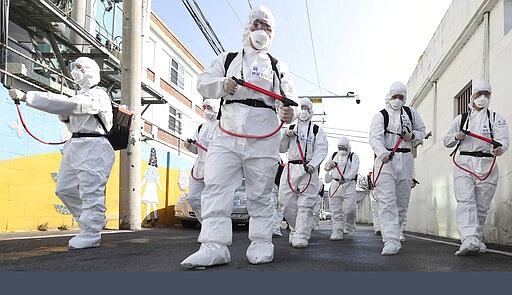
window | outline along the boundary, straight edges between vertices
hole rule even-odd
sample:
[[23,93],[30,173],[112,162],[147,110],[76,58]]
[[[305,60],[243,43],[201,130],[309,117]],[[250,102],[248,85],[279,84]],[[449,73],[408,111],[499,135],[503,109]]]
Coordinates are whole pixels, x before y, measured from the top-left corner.
[[171,60],[170,79],[170,81],[181,89],[184,89],[184,69],[173,57]]
[[168,128],[172,131],[176,132],[181,135],[182,129],[182,124],[181,120],[182,116],[181,113],[171,106],[169,106],[169,117]]
[[145,54],[143,56],[145,67],[154,71],[154,58],[155,54],[156,42],[149,38],[146,40],[146,44],[144,50]]
[[460,92],[456,95],[454,103],[455,103],[455,113],[454,117],[460,114],[464,113],[468,111],[468,105],[470,102],[471,97],[472,85],[470,81]]
[[511,30],[512,26],[512,0],[506,0],[503,2],[504,6],[504,35],[505,35]]

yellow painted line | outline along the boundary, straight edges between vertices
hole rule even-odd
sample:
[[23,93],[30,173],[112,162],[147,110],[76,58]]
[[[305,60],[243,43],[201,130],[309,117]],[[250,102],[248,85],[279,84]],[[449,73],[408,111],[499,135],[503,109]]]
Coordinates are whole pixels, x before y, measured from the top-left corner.
[[[415,238],[423,240],[435,242],[460,247],[460,244],[458,243],[449,242],[445,241],[442,241],[434,239],[422,237],[409,234],[404,234],[404,236],[412,237]],[[510,252],[503,251],[499,250],[495,250],[487,248],[487,252],[504,255],[508,256],[512,256],[512,253]]]

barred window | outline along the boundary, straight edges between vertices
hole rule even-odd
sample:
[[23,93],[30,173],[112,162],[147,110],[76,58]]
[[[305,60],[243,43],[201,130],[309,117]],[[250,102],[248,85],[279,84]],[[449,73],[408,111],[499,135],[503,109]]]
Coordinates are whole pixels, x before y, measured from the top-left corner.
[[182,126],[181,117],[182,119],[181,113],[171,106],[169,106],[169,117],[168,126],[169,130],[176,132],[181,135],[182,130]]
[[171,83],[175,84],[177,86],[182,89],[184,89],[184,69],[175,59],[171,59],[170,79]]
[[454,117],[460,114],[464,113],[468,111],[468,104],[470,103],[472,88],[472,83],[470,82],[455,96],[454,100],[455,108],[455,112]]

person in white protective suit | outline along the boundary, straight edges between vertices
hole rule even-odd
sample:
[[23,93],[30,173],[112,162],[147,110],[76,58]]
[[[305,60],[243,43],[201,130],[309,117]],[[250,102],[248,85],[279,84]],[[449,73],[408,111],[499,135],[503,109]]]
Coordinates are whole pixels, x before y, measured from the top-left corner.
[[319,178],[320,184],[320,188],[318,193],[317,196],[313,211],[313,216],[311,226],[312,230],[319,230],[319,224],[320,222],[323,202],[324,189],[324,185],[321,178],[320,180]]
[[272,201],[275,208],[273,218],[274,222],[273,229],[273,237],[282,237],[281,229],[283,218],[283,209],[280,205],[278,201],[278,194],[280,181],[282,173],[284,169],[285,165],[280,158],[278,169],[276,176],[274,180],[274,184],[272,190]]
[[112,126],[112,108],[110,99],[107,93],[99,87],[95,87],[100,81],[100,68],[95,61],[87,57],[79,57],[75,62],[71,63],[71,73],[74,80],[80,87],[78,93],[72,97],[46,92],[30,91],[25,94],[21,91],[13,88],[8,92],[12,98],[23,101],[29,106],[49,113],[58,114],[60,120],[66,123],[67,127],[73,136],[64,144],[56,188],[56,194],[66,206],[77,221],[81,231],[69,241],[69,249],[80,249],[100,246],[102,228],[106,225],[105,187],[115,160],[115,153],[109,141],[103,136],[106,132],[94,115],[98,114],[108,131]]
[[201,196],[205,187],[204,178],[204,169],[207,152],[202,149],[192,142],[195,141],[203,147],[208,150],[209,144],[212,139],[217,128],[218,123],[216,110],[209,99],[205,99],[203,102],[203,117],[205,118],[206,122],[198,126],[190,142],[188,141],[184,143],[185,148],[186,148],[193,153],[197,154],[197,157],[191,172],[189,184],[189,188],[188,201],[195,214],[198,221],[202,223],[201,206]]
[[[266,7],[260,6],[252,9],[249,14],[243,32],[243,49],[227,64],[228,52],[221,53],[198,79],[197,89],[203,96],[213,99],[223,98],[225,102],[220,109],[221,114],[218,128],[209,146],[205,167],[205,188],[201,198],[202,227],[198,240],[201,244],[200,249],[182,261],[181,265],[186,268],[191,268],[229,263],[231,259],[228,247],[232,241],[231,216],[234,192],[243,174],[246,184],[248,213],[250,217],[248,238],[251,242],[246,252],[246,256],[250,264],[267,263],[273,261],[274,249],[272,237],[274,207],[271,194],[279,159],[279,148],[280,136],[279,132],[269,135],[279,129],[279,119],[288,124],[295,118],[295,110],[270,97],[245,87],[239,87],[235,80],[229,77],[235,76],[274,93],[283,93],[290,99],[296,99],[295,89],[288,69],[282,61],[273,64],[268,52],[275,33],[275,21],[271,12]],[[249,138],[249,135],[260,136],[265,138]],[[280,118],[275,113],[277,108]],[[278,70],[279,76],[274,69]]]
[[[486,81],[477,81],[473,83],[471,100],[468,106],[468,115],[462,123],[462,114],[458,115],[453,121],[444,139],[444,145],[449,148],[458,145],[458,154],[455,162],[466,171],[454,166],[454,190],[457,203],[456,218],[457,229],[462,243],[459,250],[454,253],[459,256],[482,252],[486,252],[487,248],[484,242],[484,223],[497,186],[499,175],[499,169],[497,163],[491,168],[494,158],[502,155],[509,148],[509,132],[506,120],[499,114],[488,109],[491,96],[491,87]],[[502,146],[494,147],[489,143],[465,134],[463,130],[498,142]],[[478,178],[467,171],[477,174]],[[484,176],[490,172],[488,178]]]
[[370,204],[372,215],[372,222],[375,236],[382,236],[381,232],[380,223],[378,215],[378,202],[376,198],[375,197],[373,189],[373,176],[372,178],[373,171],[370,171],[367,177],[368,188],[370,193]]
[[331,221],[332,223],[332,233],[329,240],[340,240],[344,239],[344,230],[346,230],[346,239],[353,239],[355,230],[355,221],[357,209],[356,204],[356,183],[359,166],[359,158],[356,153],[351,152],[351,147],[349,141],[346,137],[341,137],[338,142],[338,151],[334,153],[330,160],[326,161],[324,169],[327,171],[326,176],[326,182],[331,183],[329,191],[329,207],[332,213]]
[[[279,201],[284,211],[284,216],[290,227],[289,243],[295,248],[302,248],[307,247],[311,232],[311,228],[313,216],[313,211],[318,195],[320,184],[318,173],[318,168],[327,155],[328,147],[328,142],[325,134],[322,128],[311,122],[313,111],[313,107],[311,101],[307,98],[300,99],[301,111],[297,123],[289,126],[282,137],[280,147],[280,153],[287,153],[288,162],[281,177],[279,192]],[[301,154],[304,156],[305,163],[304,164]]]
[[[405,106],[407,91],[405,85],[400,82],[393,82],[385,99],[386,104],[385,108],[374,116],[371,123],[369,141],[375,155],[373,171],[374,187],[374,195],[379,203],[379,218],[384,245],[381,255],[391,255],[398,254],[401,248],[400,235],[400,229],[406,217],[409,202],[411,187],[411,182],[414,175],[414,159],[411,151],[413,143],[424,138],[425,134],[425,126],[419,114],[413,107]],[[394,154],[391,153],[399,138],[403,139]]]

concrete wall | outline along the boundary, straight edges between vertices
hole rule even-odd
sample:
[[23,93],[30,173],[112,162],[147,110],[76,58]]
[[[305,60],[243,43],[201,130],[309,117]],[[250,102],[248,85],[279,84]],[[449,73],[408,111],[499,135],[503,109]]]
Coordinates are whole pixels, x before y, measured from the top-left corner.
[[[454,0],[408,83],[409,95],[424,120],[428,130],[433,130],[433,136],[418,148],[418,155],[415,161],[416,177],[421,183],[412,192],[406,230],[454,238],[458,238],[455,221],[456,204],[453,186],[453,172],[454,166],[449,155],[451,150],[444,147],[442,140],[455,115],[454,98],[470,81],[483,79],[485,70],[484,63],[484,33],[483,16],[485,11],[490,11],[489,65],[489,81],[493,88],[490,109],[498,112],[510,122],[512,115],[512,103],[510,99],[512,88],[509,77],[512,72],[512,33],[506,31],[506,20],[510,17],[505,13],[509,0],[494,1]],[[497,190],[486,221],[485,238],[488,242],[502,244],[512,244],[512,154],[510,151],[496,160],[501,170]]]

